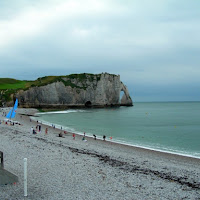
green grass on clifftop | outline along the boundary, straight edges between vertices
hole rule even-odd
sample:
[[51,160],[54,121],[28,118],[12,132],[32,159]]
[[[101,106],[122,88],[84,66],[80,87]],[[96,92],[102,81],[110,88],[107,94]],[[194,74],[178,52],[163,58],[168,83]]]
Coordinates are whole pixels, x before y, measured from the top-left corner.
[[[73,88],[85,89],[88,87],[87,86],[86,82],[89,81],[91,82],[95,80],[95,78],[98,82],[100,80],[101,74],[95,74],[84,73],[80,74],[74,74],[63,76],[47,76],[36,79],[38,80],[31,81],[19,80],[8,78],[0,78],[0,103],[4,101],[10,101],[11,99],[11,94],[13,94],[22,89],[23,90],[27,90],[32,87],[38,87],[43,86],[56,82],[64,82],[62,83],[66,86],[69,86]],[[75,79],[79,80],[77,81],[82,83],[82,85],[81,87],[73,83],[73,79]]]
[[5,78],[0,78],[0,88],[1,90],[8,89],[22,89],[26,87],[26,83],[27,83],[26,81],[22,81],[13,79]]

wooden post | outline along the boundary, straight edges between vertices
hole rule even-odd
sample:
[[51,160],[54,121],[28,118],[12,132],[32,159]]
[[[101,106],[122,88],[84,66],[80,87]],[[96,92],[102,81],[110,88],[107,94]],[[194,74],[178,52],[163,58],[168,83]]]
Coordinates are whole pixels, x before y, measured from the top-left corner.
[[24,197],[27,197],[27,158],[24,158]]

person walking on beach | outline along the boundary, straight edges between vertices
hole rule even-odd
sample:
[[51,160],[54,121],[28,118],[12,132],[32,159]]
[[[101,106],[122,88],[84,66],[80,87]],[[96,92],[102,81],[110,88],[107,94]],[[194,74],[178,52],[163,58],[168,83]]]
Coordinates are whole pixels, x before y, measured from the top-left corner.
[[73,136],[72,134],[73,137],[73,140],[75,140],[75,134],[73,132]]
[[41,125],[38,126],[39,132],[41,132]]
[[103,139],[105,142],[106,137],[107,136],[103,135]]
[[33,127],[31,127],[30,133],[33,134]]
[[47,136],[48,132],[48,128],[45,129],[45,133]]
[[94,140],[96,140],[96,136],[97,135],[93,134]]
[[60,132],[59,135],[59,137],[63,137],[62,132]]

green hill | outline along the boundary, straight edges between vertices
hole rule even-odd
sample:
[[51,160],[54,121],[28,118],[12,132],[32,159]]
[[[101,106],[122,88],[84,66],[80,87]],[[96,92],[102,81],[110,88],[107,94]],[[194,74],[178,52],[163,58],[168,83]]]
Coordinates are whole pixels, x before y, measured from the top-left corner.
[[2,104],[2,102],[6,102],[11,100],[12,99],[11,95],[15,93],[19,90],[27,90],[32,87],[38,87],[50,84],[51,83],[59,81],[60,82],[62,82],[66,85],[64,86],[69,86],[79,88],[86,89],[86,84],[84,87],[80,87],[72,83],[71,79],[77,79],[81,82],[84,83],[89,78],[90,81],[93,81],[95,75],[96,77],[97,75],[97,79],[100,79],[100,74],[98,75],[91,74],[85,73],[81,73],[83,74],[73,74],[65,76],[47,76],[36,79],[38,80],[33,81],[19,80],[8,78],[0,78],[0,107]]
[[16,89],[25,88],[26,86],[27,81],[26,83],[26,81],[22,81],[8,78],[0,78],[0,90],[11,89]]

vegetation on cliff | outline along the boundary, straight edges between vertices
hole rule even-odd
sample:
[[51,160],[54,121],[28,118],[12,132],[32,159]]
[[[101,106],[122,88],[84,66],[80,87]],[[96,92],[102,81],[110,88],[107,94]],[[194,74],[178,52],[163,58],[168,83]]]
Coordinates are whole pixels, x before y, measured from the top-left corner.
[[[22,90],[27,90],[31,88],[32,87],[38,87],[47,85],[56,82],[63,82],[64,86],[69,86],[73,88],[84,89],[84,91],[87,87],[87,81],[91,82],[95,80],[99,81],[101,76],[101,74],[95,74],[84,73],[80,74],[73,74],[65,76],[47,76],[39,78],[38,79],[33,81],[25,80],[19,80],[7,78],[0,78],[0,106],[1,106],[3,102],[11,101],[12,99],[12,95],[14,95],[17,91]],[[75,84],[74,78],[79,84],[80,85]]]

